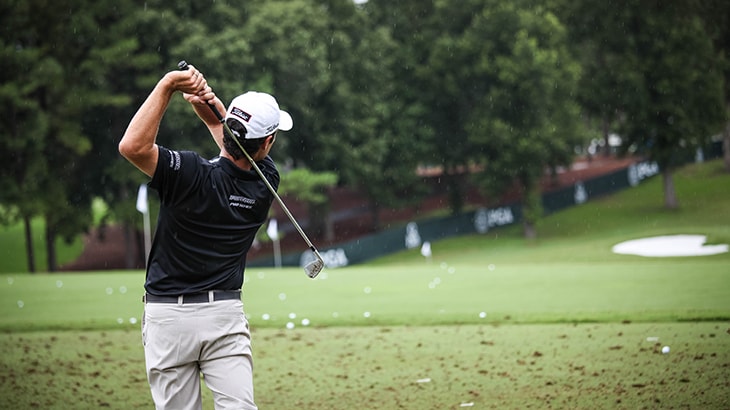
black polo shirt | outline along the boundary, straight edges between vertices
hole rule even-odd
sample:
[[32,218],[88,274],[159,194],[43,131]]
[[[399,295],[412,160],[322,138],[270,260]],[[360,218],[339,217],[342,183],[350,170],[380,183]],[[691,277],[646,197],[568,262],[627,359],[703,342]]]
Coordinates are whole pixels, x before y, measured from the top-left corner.
[[[232,290],[241,289],[247,253],[259,228],[266,220],[273,197],[255,171],[242,170],[226,158],[204,159],[194,152],[186,151],[173,151],[160,146],[157,168],[149,186],[159,193],[161,203],[158,221],[148,263],[145,287],[146,291],[155,295],[177,295],[212,290]],[[274,188],[278,188],[279,174],[273,161],[269,156],[257,164]]]

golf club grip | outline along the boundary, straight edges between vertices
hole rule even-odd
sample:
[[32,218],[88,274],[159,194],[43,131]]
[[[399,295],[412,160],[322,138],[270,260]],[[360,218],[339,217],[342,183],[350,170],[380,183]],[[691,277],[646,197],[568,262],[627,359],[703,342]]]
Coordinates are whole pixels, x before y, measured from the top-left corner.
[[[207,104],[214,114],[219,121],[220,122],[225,125],[224,123],[224,119],[220,112],[216,109],[214,105],[209,102]],[[178,68],[182,71],[184,71],[188,69],[188,64],[185,60],[181,60],[178,64]]]
[[[242,146],[226,123],[223,117],[214,105],[208,102],[207,105],[213,112],[223,126],[224,130],[233,140],[239,147],[269,190],[273,195],[284,212],[305,242],[312,251],[316,253],[316,249],[287,207],[276,191],[267,179],[256,163]],[[188,64],[184,59],[178,63],[178,68],[183,71],[188,69]]]

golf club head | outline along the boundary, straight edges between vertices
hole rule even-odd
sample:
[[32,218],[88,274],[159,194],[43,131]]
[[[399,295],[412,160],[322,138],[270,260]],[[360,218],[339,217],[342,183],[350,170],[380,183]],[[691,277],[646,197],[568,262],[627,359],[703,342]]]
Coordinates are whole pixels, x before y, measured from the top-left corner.
[[324,267],[324,262],[318,251],[314,248],[312,248],[313,254],[314,252],[315,259],[307,264],[304,268],[305,272],[309,278],[314,279],[321,271]]

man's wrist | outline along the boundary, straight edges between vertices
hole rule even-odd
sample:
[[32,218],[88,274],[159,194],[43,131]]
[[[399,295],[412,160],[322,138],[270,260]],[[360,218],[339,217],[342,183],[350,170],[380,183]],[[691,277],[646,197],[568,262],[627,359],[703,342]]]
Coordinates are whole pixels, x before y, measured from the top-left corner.
[[168,74],[162,77],[157,84],[157,88],[164,93],[169,97],[170,97],[177,91],[175,87],[174,82],[170,77],[170,72]]

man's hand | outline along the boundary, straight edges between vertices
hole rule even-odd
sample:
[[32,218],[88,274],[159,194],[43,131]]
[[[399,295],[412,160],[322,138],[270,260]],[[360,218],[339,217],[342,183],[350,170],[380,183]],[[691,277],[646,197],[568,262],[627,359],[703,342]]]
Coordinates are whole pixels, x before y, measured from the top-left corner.
[[166,80],[170,81],[170,87],[175,91],[181,91],[184,95],[188,95],[202,103],[203,103],[215,97],[212,91],[202,73],[193,66],[191,64],[188,69],[184,71],[178,70],[169,72],[165,76]]
[[216,96],[211,87],[207,85],[207,81],[204,80],[204,86],[202,90],[196,93],[189,93],[183,92],[184,99],[193,105],[204,106],[208,104],[216,104]]

